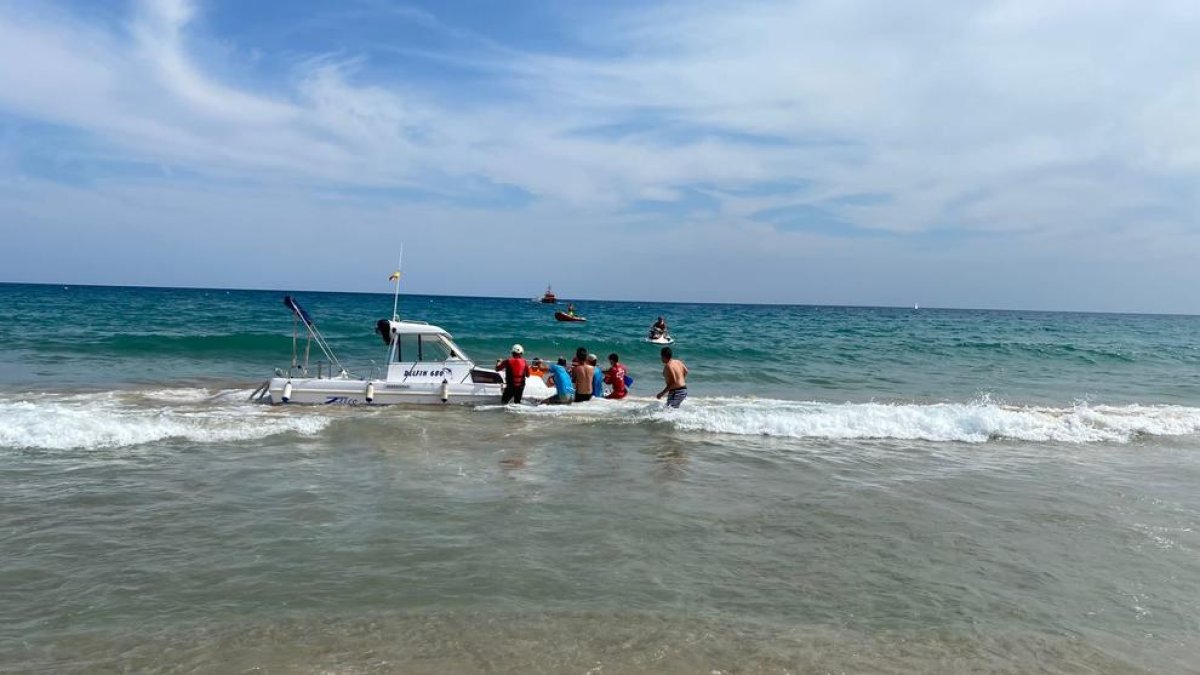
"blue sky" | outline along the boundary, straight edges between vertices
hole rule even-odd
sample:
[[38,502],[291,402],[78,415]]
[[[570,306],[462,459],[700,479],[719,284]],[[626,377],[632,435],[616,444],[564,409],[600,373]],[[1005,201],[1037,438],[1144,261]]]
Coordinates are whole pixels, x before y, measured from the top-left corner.
[[474,2],[162,0],[111,2],[0,2],[0,281],[388,291],[387,277],[404,242],[406,291],[532,297],[551,281],[564,296],[597,298],[1200,312],[1200,3],[1014,0],[971,2],[833,0],[718,2]]

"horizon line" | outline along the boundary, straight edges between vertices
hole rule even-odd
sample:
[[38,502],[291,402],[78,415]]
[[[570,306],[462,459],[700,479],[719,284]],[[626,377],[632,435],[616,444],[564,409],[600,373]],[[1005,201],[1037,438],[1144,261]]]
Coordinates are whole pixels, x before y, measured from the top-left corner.
[[[559,304],[570,302],[657,303],[681,305],[718,305],[764,307],[802,307],[868,309],[908,309],[913,312],[926,311],[985,311],[990,312],[1087,314],[1129,316],[1200,317],[1200,315],[1183,312],[1159,312],[1035,309],[992,307],[953,307],[931,306],[911,309],[906,305],[836,304],[816,303],[750,302],[656,300],[625,300],[594,298],[572,298],[568,300],[560,300]],[[0,281],[0,286],[25,286],[114,288],[169,290],[261,292],[343,294],[392,296],[392,291],[365,291],[302,289],[246,288],[214,286],[171,286],[128,284],[76,283],[60,283],[13,281]],[[470,295],[436,293],[408,293],[400,292],[401,296],[533,301],[537,299],[518,296]]]

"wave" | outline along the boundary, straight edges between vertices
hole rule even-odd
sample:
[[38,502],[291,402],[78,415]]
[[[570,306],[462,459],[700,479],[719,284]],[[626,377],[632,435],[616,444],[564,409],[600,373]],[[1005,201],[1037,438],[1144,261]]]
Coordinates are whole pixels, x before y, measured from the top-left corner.
[[507,408],[520,414],[567,417],[582,421],[648,422],[661,423],[682,431],[804,439],[854,440],[909,440],[976,443],[998,440],[1070,443],[1126,443],[1141,436],[1180,436],[1200,433],[1200,408],[1138,405],[1115,406],[1078,404],[1067,407],[1021,406],[999,404],[986,399],[968,403],[913,404],[905,403],[843,403],[805,402],[750,398],[689,398],[680,409],[670,410],[647,398],[631,402],[596,401],[589,404],[559,407]]
[[[891,440],[978,443],[994,441],[1073,443],[1127,443],[1143,436],[1166,437],[1200,434],[1200,408],[1163,405],[1092,405],[1080,403],[1066,407],[1006,405],[986,398],[966,403],[836,403],[739,397],[690,397],[679,410],[666,409],[655,399],[600,400],[569,406],[483,406],[479,409],[580,423],[664,425],[679,432],[821,440]],[[0,396],[0,448],[73,450],[136,446],[175,439],[201,443],[226,443],[257,440],[280,434],[317,435],[332,423],[331,411],[315,408],[285,409],[248,403],[249,389],[163,388],[68,394],[29,394]],[[339,409],[338,415],[358,416],[362,411]]]
[[250,390],[165,389],[150,391],[116,391],[81,394],[44,394],[6,397],[0,400],[0,448],[72,450],[134,446],[173,439],[182,439],[199,443],[218,443],[260,439],[283,433],[318,434],[331,420],[323,415],[277,415],[270,408],[245,403]]

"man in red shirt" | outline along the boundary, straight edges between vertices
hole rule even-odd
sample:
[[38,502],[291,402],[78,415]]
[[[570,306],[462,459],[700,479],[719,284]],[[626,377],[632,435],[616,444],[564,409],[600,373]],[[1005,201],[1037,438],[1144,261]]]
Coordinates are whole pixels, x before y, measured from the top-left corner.
[[605,398],[612,399],[622,399],[626,397],[628,393],[627,386],[625,380],[627,372],[625,366],[619,362],[619,356],[615,353],[611,353],[608,357],[610,364],[610,369],[605,373],[604,382],[612,386],[612,392]]
[[514,344],[511,351],[511,357],[497,363],[496,370],[505,372],[505,385],[502,395],[502,404],[507,404],[511,401],[521,404],[526,380],[530,375],[530,369],[523,356],[523,347],[519,344]]

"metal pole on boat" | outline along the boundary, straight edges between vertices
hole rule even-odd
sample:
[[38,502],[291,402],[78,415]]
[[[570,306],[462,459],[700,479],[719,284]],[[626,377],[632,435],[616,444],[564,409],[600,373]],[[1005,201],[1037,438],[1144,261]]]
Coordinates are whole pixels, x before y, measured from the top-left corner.
[[400,277],[402,270],[402,265],[404,245],[402,243],[396,272],[394,282],[395,280],[394,299],[393,314],[392,321],[398,321],[399,319],[397,311],[398,309],[398,292]]
[[299,318],[293,311],[293,350],[291,368],[289,371],[289,376],[298,364],[298,332]]

